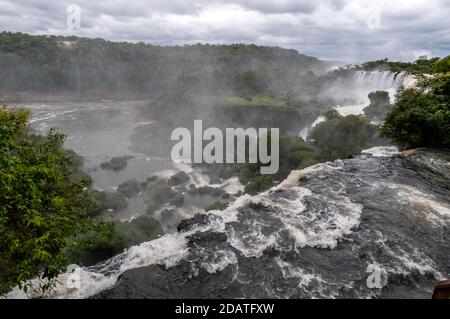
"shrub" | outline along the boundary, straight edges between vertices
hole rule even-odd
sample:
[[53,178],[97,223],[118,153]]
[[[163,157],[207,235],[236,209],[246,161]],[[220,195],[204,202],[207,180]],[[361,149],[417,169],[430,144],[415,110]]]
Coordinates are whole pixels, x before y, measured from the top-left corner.
[[172,186],[183,184],[189,181],[189,177],[186,173],[181,171],[174,175],[170,177],[169,181],[168,179],[168,184]]
[[383,134],[391,139],[402,148],[428,147],[441,148],[450,148],[450,104],[448,96],[448,89],[450,85],[450,74],[436,76],[432,80],[423,82],[418,88],[414,88],[398,91],[395,104],[392,110],[387,116],[382,129]]
[[269,175],[261,175],[255,177],[251,179],[247,185],[245,187],[245,192],[248,193],[252,194],[260,192],[268,189],[272,187],[273,185],[273,181],[271,176]]
[[131,179],[123,183],[118,186],[117,191],[128,197],[132,197],[138,194],[141,190],[141,185],[138,181],[134,179]]
[[73,171],[72,162],[62,147],[64,136],[52,130],[45,136],[34,136],[27,134],[29,112],[17,109],[13,110],[0,110],[0,271],[0,293],[5,292],[16,284],[22,285],[25,280],[38,276],[49,279],[55,277],[66,265],[68,261],[63,251],[72,236],[91,223],[89,217],[91,206],[96,203],[84,189],[88,184],[84,182],[74,182],[70,177]]

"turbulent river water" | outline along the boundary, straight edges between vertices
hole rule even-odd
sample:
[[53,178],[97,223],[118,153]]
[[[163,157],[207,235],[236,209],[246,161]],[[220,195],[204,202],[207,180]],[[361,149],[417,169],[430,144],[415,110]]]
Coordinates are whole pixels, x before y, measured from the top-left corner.
[[[246,298],[356,298],[382,297],[387,298],[430,298],[435,282],[448,276],[450,269],[450,232],[450,172],[449,153],[420,149],[410,156],[403,156],[391,148],[374,148],[355,158],[312,166],[300,171],[293,171],[288,178],[276,187],[255,196],[243,195],[225,210],[201,214],[180,224],[179,231],[131,248],[122,254],[97,265],[62,274],[58,284],[49,296],[56,298],[178,298],[208,298],[213,297]],[[79,288],[68,288],[65,283],[75,273],[80,283]],[[377,272],[380,277],[379,286],[374,287],[368,284],[370,275]]]
[[[362,155],[351,159],[319,164],[300,171],[292,171],[289,177],[276,187],[255,196],[239,195],[227,209],[189,215],[178,226],[178,231],[170,232],[154,240],[132,247],[121,254],[93,266],[77,268],[58,277],[57,284],[46,296],[52,298],[223,298],[356,298],[400,298],[409,297],[430,298],[436,281],[448,277],[450,272],[450,152],[419,149],[407,156],[390,147],[379,147],[364,151]],[[57,126],[68,135],[67,144],[86,158],[84,167],[93,177],[95,188],[113,189],[125,179],[184,170],[200,185],[209,183],[206,177],[189,168],[176,166],[164,158],[136,152],[130,140],[134,129],[143,123],[137,112],[140,102],[81,104],[33,105],[32,128],[43,133],[51,126]],[[135,155],[125,170],[116,173],[99,170],[98,165],[114,155]],[[131,218],[140,210],[133,206],[117,218]],[[6,297],[26,297],[17,288]],[[239,185],[230,181],[226,186],[235,191]],[[77,285],[69,285],[75,277]],[[377,285],[371,284],[375,275]]]
[[[395,298],[410,297],[430,298],[436,280],[447,277],[449,273],[450,179],[449,154],[420,149],[410,157],[399,156],[393,150],[376,148],[357,158],[316,165],[301,171],[294,171],[281,185],[256,196],[243,195],[230,207],[223,211],[216,211],[201,215],[180,225],[178,233],[165,236],[155,241],[144,243],[111,260],[81,272],[87,286],[71,296],[84,297],[102,291],[95,297],[108,298],[133,298],[180,297],[195,298],[224,297],[237,298],[270,297],[274,298],[375,297]],[[369,276],[374,270],[380,273],[380,287],[368,285]],[[103,290],[115,282],[122,272],[117,284],[109,290]],[[62,296],[72,295],[70,291],[64,291]]]

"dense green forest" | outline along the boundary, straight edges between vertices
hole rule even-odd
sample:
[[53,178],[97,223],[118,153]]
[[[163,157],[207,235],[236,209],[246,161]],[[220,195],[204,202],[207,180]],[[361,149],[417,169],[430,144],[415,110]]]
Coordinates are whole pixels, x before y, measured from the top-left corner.
[[0,95],[7,98],[15,93],[29,92],[55,94],[63,92],[90,94],[101,96],[111,96],[146,97],[151,93],[175,86],[178,91],[183,92],[187,90],[196,89],[219,92],[259,92],[287,90],[287,85],[306,72],[323,70],[325,64],[315,58],[306,56],[295,51],[281,48],[239,44],[229,45],[219,45],[159,46],[141,43],[112,42],[98,39],[52,36],[35,36],[19,33],[1,32],[0,37]]
[[390,61],[386,58],[381,60],[371,61],[362,64],[361,68],[366,71],[372,71],[376,70],[398,72],[407,72],[415,74],[430,74],[438,70],[433,70],[433,64],[439,60],[437,57],[428,59],[425,55],[412,62],[408,62]]

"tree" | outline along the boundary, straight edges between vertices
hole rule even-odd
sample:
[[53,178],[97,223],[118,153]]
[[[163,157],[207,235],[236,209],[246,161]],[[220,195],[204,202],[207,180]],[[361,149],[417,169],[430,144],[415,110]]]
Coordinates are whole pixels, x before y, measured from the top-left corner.
[[371,121],[375,120],[376,121],[383,121],[386,115],[392,107],[391,103],[390,105],[389,93],[385,91],[377,91],[369,93],[368,97],[371,103],[363,110],[366,117]]
[[449,97],[450,91],[450,73],[437,74],[431,78],[422,80],[416,88],[402,89],[397,92],[395,105],[387,116],[382,129],[383,134],[391,139],[402,148],[428,147],[443,148],[450,148],[450,101]]
[[65,137],[52,131],[46,136],[32,136],[27,133],[27,129],[29,112],[24,110],[10,110],[0,109],[0,234],[0,293],[4,293],[14,285],[22,285],[23,281],[38,276],[48,279],[55,277],[67,264],[62,248],[66,245],[71,236],[90,222],[88,218],[91,201],[86,191],[83,190],[87,183],[85,181],[75,182],[71,175],[73,171],[70,157],[61,146]]
[[431,69],[433,73],[443,73],[450,72],[450,55],[436,61],[432,64]]
[[316,125],[311,132],[308,139],[319,151],[319,155],[321,159],[327,161],[347,158],[360,153],[364,149],[372,146],[381,142],[381,140],[378,135],[378,130],[376,126],[369,123],[367,119],[361,116],[351,115],[343,117],[337,111],[333,110],[325,114],[326,120]]

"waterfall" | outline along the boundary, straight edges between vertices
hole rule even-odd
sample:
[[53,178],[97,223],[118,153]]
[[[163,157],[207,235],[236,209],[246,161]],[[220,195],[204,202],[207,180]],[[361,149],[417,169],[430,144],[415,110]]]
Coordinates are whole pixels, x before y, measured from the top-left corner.
[[[395,102],[395,94],[398,88],[402,86],[406,88],[413,87],[417,81],[416,77],[410,73],[406,72],[376,71],[355,71],[348,76],[340,79],[340,84],[333,87],[330,90],[332,96],[339,96],[345,91],[345,97],[355,100],[352,104],[336,105],[334,107],[342,116],[363,114],[363,109],[369,105],[368,93],[375,91],[388,91],[391,103]],[[298,135],[304,139],[306,139],[312,127],[324,120],[323,116],[319,116],[315,122],[302,128]]]
[[411,74],[407,72],[376,71],[355,71],[355,80],[358,85],[369,86],[374,89],[381,90],[388,90],[393,89],[395,90],[401,86],[410,87],[414,85],[417,79]]

